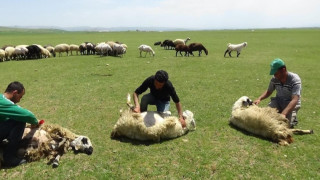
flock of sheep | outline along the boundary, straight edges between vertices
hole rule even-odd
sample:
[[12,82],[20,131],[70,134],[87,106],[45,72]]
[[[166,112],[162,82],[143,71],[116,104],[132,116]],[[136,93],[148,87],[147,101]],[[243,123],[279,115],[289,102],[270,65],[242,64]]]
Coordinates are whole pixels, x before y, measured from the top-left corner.
[[[42,46],[38,44],[26,45],[4,45],[0,50],[0,62],[12,60],[16,60],[37,59],[55,57],[58,53],[58,56],[62,56],[62,53],[70,54],[73,55],[73,52],[77,54],[86,55],[114,56],[121,56],[126,53],[128,46],[125,44],[118,42],[108,41],[106,42],[101,42],[96,44],[91,42],[84,42],[79,45],[73,44],[59,44],[55,46],[49,45]],[[165,49],[172,49],[176,51],[176,57],[180,53],[181,57],[183,51],[185,56],[193,55],[193,51],[198,51],[200,57],[203,50],[207,56],[209,51],[200,43],[190,43],[188,46],[187,43],[190,39],[189,37],[185,39],[165,40],[163,42],[159,41],[153,44],[155,45],[159,45]],[[228,53],[231,58],[231,51],[237,51],[237,57],[239,57],[240,53],[243,48],[247,46],[247,42],[239,44],[228,44],[224,56]],[[145,58],[148,53],[151,56],[155,56],[155,51],[148,45],[143,44],[138,47],[139,52],[141,57],[143,52],[145,52]]]

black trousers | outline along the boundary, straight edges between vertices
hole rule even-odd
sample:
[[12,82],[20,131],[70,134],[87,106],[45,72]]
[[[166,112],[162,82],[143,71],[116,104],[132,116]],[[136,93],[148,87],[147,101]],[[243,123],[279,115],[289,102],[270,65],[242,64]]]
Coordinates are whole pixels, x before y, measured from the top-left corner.
[[3,159],[5,164],[16,158],[17,151],[19,147],[19,144],[22,138],[23,134],[26,124],[25,122],[21,122],[10,119],[6,121],[0,122],[0,141],[4,140],[2,139],[6,139],[10,142],[4,147],[3,155]]

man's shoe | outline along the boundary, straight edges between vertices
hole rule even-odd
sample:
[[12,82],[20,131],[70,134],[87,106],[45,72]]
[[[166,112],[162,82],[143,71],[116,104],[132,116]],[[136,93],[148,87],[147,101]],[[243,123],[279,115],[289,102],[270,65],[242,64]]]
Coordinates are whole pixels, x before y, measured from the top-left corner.
[[23,164],[27,163],[28,162],[24,159],[16,158],[12,158],[14,159],[9,160],[9,162],[5,162],[4,165],[6,167],[15,167],[20,165]]

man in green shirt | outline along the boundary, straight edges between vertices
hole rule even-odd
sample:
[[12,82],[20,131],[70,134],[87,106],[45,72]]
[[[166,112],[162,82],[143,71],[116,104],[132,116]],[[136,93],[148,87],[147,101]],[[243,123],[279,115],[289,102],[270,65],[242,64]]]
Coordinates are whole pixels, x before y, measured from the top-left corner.
[[10,83],[4,93],[5,94],[0,94],[0,143],[2,143],[4,139],[7,139],[8,141],[3,150],[3,157],[4,165],[10,167],[17,166],[21,164],[26,163],[26,160],[16,157],[17,151],[19,147],[19,142],[21,141],[26,124],[29,123],[35,126],[38,125],[38,121],[34,114],[28,110],[21,107],[16,104],[20,101],[25,93],[24,85],[19,82],[15,81],[15,82]]

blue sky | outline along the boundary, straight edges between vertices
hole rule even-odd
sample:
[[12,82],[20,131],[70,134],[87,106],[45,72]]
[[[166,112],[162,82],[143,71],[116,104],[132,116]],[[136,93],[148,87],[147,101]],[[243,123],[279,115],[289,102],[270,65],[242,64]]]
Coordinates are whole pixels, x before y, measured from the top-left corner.
[[158,27],[181,28],[206,29],[233,29],[268,28],[320,27],[320,0],[314,0],[218,0],[125,0],[60,0],[56,1],[50,0],[6,0],[1,2],[0,11],[2,16],[0,26],[48,26],[71,27],[79,26],[100,27]]

